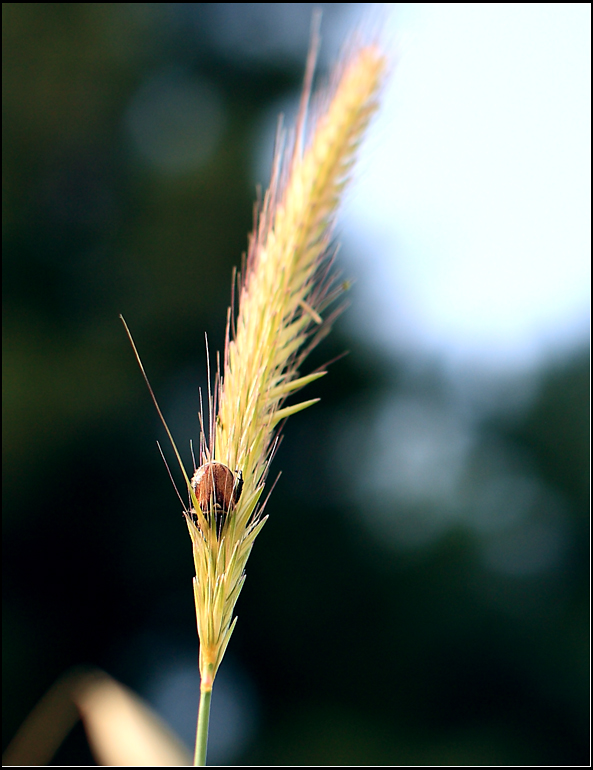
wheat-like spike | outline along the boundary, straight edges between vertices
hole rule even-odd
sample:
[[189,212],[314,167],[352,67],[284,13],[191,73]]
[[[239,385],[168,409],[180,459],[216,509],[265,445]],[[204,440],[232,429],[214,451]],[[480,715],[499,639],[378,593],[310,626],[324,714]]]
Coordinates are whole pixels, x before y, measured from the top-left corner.
[[[354,51],[343,65],[327,101],[327,110],[318,117],[305,147],[304,128],[315,59],[315,45],[309,57],[297,133],[289,147],[277,151],[271,185],[263,201],[251,240],[239,290],[238,313],[230,312],[223,366],[214,400],[219,402],[208,456],[234,471],[241,470],[244,484],[240,498],[220,519],[212,508],[208,516],[201,511],[193,489],[189,489],[193,508],[186,517],[193,547],[195,570],[194,590],[200,646],[200,669],[203,691],[210,690],[234,626],[233,611],[244,580],[246,563],[255,539],[265,522],[260,501],[280,421],[319,400],[315,399],[284,407],[285,398],[326,372],[300,377],[298,370],[306,353],[329,329],[336,314],[323,318],[329,299],[336,297],[336,278],[328,266],[328,252],[337,207],[366,126],[377,105],[378,95],[386,60],[377,45],[369,45]],[[287,145],[284,135],[279,137],[278,146]]]

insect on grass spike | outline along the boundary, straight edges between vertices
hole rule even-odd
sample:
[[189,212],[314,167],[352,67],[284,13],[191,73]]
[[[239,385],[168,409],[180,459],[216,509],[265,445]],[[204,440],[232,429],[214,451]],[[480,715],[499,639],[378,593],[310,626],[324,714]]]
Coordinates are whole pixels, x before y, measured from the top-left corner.
[[243,483],[241,470],[235,475],[223,462],[209,461],[200,466],[195,472],[191,480],[191,484],[200,508],[205,514],[209,512],[211,506],[225,514],[229,513],[237,504],[241,495]]
[[209,419],[206,427],[201,420],[199,468],[189,477],[151,389],[130,336],[139,363],[170,440],[191,500],[184,514],[191,541],[195,569],[194,598],[199,639],[200,703],[194,764],[205,765],[210,701],[213,684],[237,621],[233,611],[245,580],[245,567],[254,543],[266,521],[263,511],[268,498],[263,495],[270,464],[277,447],[280,427],[287,418],[319,401],[315,397],[287,404],[285,400],[326,372],[303,373],[300,369],[311,349],[326,335],[343,306],[332,305],[346,287],[333,270],[332,241],[337,208],[361,139],[378,104],[378,95],[386,68],[386,59],[378,44],[358,45],[355,40],[335,73],[324,101],[317,101],[318,110],[311,116],[307,115],[318,42],[316,27],[307,63],[304,88],[293,142],[281,135],[271,183],[259,209],[238,288],[237,313],[234,304],[228,316],[224,355],[208,397]]

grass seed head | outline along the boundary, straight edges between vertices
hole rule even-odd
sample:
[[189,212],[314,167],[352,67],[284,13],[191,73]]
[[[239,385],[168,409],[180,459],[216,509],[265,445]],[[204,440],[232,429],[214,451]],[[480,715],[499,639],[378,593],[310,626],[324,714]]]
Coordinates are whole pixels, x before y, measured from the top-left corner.
[[[338,70],[330,91],[325,97],[326,109],[311,120],[307,112],[315,59],[315,45],[309,57],[300,112],[292,142],[280,130],[271,183],[257,215],[238,292],[238,312],[229,310],[223,366],[216,376],[214,393],[209,396],[209,438],[202,431],[199,467],[188,486],[191,502],[185,516],[192,541],[195,569],[194,590],[200,646],[202,689],[210,689],[236,621],[231,616],[245,578],[245,566],[255,539],[265,522],[261,498],[269,466],[278,442],[279,425],[289,416],[318,401],[312,398],[286,407],[285,400],[326,372],[301,376],[299,369],[310,350],[326,335],[341,308],[328,311],[345,286],[334,271],[330,246],[337,207],[365,129],[375,109],[386,62],[378,46],[368,45],[352,52]],[[305,139],[305,120],[310,120],[308,143]],[[241,481],[230,469],[242,469]]]

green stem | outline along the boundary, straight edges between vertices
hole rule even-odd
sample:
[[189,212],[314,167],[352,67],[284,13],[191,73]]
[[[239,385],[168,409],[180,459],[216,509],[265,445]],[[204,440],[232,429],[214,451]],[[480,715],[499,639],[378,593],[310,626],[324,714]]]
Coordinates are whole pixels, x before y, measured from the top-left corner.
[[200,700],[198,713],[196,739],[194,759],[194,766],[206,766],[206,758],[211,699],[212,693],[212,688],[205,690],[201,690]]

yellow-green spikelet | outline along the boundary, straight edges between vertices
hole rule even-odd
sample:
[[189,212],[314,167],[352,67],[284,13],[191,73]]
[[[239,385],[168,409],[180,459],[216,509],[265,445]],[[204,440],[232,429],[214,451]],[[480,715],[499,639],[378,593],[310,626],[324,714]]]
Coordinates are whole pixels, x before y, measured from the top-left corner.
[[287,163],[277,156],[276,171],[253,234],[240,293],[236,329],[228,332],[223,373],[218,388],[214,443],[209,449],[211,458],[243,472],[244,488],[236,508],[230,511],[220,532],[210,526],[192,497],[198,523],[186,517],[192,541],[196,574],[194,585],[200,648],[201,689],[210,689],[234,626],[232,613],[244,580],[244,570],[253,542],[264,523],[258,508],[279,421],[315,402],[316,398],[287,408],[282,406],[286,396],[325,373],[321,372],[299,378],[297,368],[304,358],[303,347],[315,332],[328,330],[319,324],[321,312],[326,308],[329,280],[320,291],[319,269],[327,253],[334,215],[360,140],[377,103],[377,96],[385,66],[385,58],[376,45],[359,48],[347,61],[337,81],[326,112],[319,118],[306,151],[300,152],[301,135],[295,138],[297,148]]

